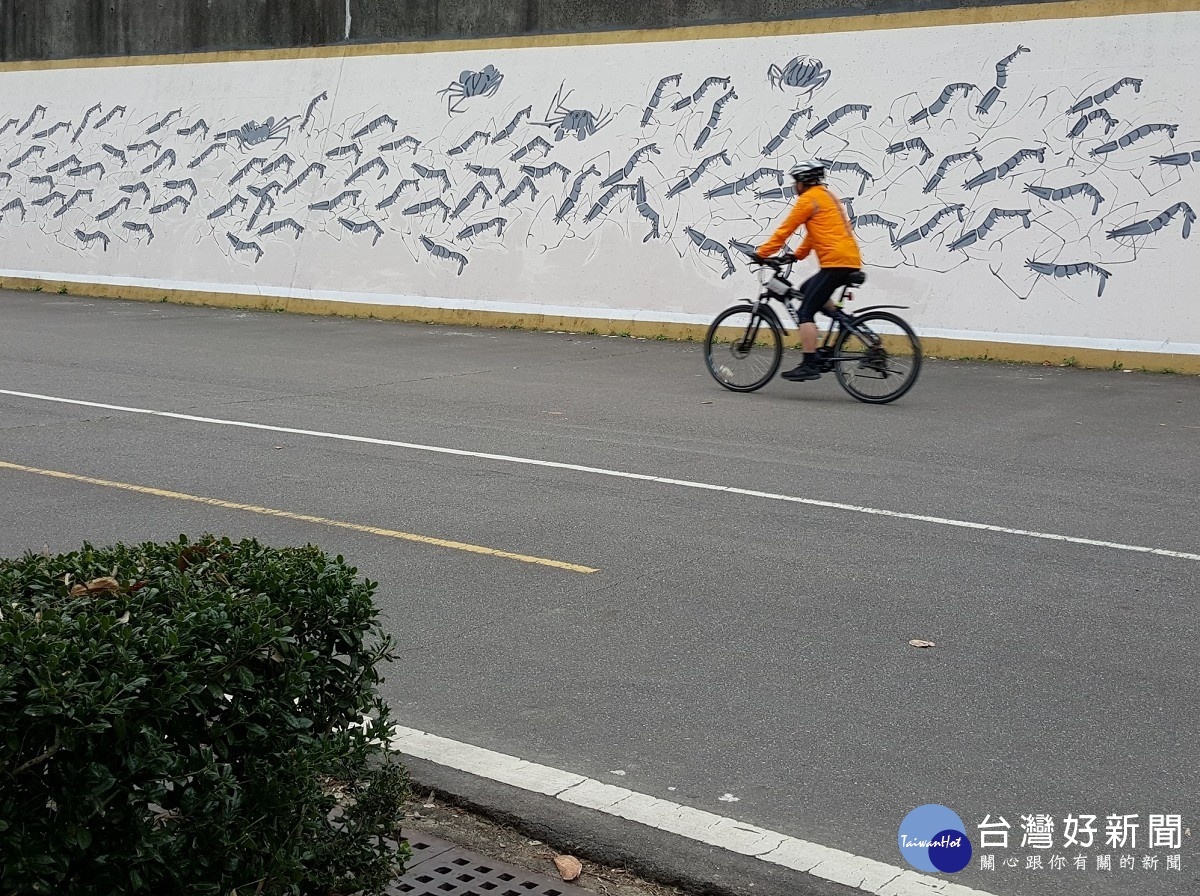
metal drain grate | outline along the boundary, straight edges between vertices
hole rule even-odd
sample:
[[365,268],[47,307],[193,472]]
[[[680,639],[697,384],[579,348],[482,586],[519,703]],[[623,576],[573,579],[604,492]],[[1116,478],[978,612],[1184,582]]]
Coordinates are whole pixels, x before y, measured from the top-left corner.
[[423,833],[416,833],[406,838],[414,854],[405,875],[387,889],[389,896],[525,896],[591,896],[581,888],[555,880],[547,876],[489,859]]

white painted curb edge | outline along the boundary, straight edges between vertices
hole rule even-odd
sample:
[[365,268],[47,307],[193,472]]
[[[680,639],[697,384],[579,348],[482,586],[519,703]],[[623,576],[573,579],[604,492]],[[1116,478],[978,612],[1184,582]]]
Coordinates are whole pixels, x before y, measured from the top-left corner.
[[397,725],[390,746],[399,753],[611,815],[860,890],[880,896],[988,896],[992,894],[775,832],[702,810],[695,809],[523,759]]

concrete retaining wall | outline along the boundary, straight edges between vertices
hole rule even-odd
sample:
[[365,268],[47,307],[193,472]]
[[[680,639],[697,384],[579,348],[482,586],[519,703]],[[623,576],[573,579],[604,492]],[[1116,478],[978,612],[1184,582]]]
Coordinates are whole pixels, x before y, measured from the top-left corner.
[[868,15],[921,10],[1000,6],[999,0],[863,0],[835,3],[825,0],[465,0],[453,3],[423,0],[174,0],[6,0],[0,12],[0,61],[62,59],[95,56],[163,54],[210,51],[322,46],[346,42],[383,42],[473,38],[770,21],[815,17]]
[[970,22],[951,14],[801,21],[684,32],[603,33],[561,39],[337,48],[290,55],[145,60],[145,64],[9,65],[0,75],[11,106],[0,122],[0,281],[89,291],[408,316],[699,334],[716,311],[757,287],[738,259],[737,244],[758,242],[787,211],[781,173],[797,155],[824,159],[859,237],[871,279],[863,299],[903,304],[924,337],[1004,357],[1047,346],[1051,358],[1148,354],[1170,367],[1200,366],[1200,306],[1185,291],[1200,273],[1192,230],[1200,200],[1199,13],[1186,11],[1107,16],[1107,4],[1078,3],[1073,18],[1031,17],[1050,5],[1009,8],[1003,21]]

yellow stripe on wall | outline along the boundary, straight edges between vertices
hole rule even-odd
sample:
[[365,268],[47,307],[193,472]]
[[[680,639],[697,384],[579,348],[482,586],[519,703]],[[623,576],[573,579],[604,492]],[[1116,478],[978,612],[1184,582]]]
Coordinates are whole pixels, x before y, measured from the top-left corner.
[[[90,297],[194,305],[212,307],[387,320],[434,325],[471,326],[529,330],[545,330],[695,342],[702,342],[708,325],[642,320],[620,320],[545,314],[379,304],[245,294],[92,284],[6,277],[0,281],[0,289],[34,290]],[[923,351],[927,357],[953,359],[986,360],[1100,368],[1121,368],[1156,372],[1200,374],[1200,354],[1102,349],[921,336]],[[797,338],[791,347],[800,347]]]
[[298,60],[531,48],[586,46],[821,34],[1013,22],[1192,12],[1200,10],[1200,0],[1064,0],[1051,2],[862,15],[651,29],[585,32],[472,39],[440,39],[384,43],[342,44],[314,47],[24,61],[0,63],[0,72],[258,61]]

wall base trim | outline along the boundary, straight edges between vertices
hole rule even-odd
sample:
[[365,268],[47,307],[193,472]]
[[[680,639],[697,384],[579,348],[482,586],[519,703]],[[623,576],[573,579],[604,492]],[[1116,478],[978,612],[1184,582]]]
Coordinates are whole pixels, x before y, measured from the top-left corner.
[[[619,320],[561,315],[395,305],[303,298],[72,282],[19,277],[0,277],[0,289],[18,290],[89,297],[239,309],[388,320],[427,324],[553,331],[694,342],[704,340],[707,325],[646,320]],[[947,359],[979,360],[1200,375],[1200,354],[1133,351],[924,336],[920,337],[926,356]],[[791,340],[788,347],[797,347],[798,341]]]

